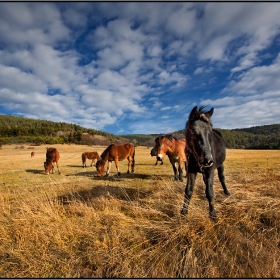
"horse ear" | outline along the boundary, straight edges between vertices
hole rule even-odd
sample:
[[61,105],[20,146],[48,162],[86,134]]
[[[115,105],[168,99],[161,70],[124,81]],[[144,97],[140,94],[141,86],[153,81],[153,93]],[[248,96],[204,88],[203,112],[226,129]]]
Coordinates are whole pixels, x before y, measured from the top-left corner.
[[189,118],[190,120],[195,118],[197,110],[197,106],[195,106],[190,113]]
[[212,108],[212,109],[205,113],[205,115],[209,118],[211,118],[212,114],[213,116],[214,108]]
[[166,135],[164,136],[172,142],[173,138],[173,136],[169,134],[170,135]]

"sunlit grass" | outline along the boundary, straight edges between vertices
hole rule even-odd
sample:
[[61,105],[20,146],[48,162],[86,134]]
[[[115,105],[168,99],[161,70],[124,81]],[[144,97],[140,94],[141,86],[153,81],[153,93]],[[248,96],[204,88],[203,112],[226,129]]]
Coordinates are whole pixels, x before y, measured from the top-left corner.
[[143,147],[136,147],[136,159],[135,174],[126,174],[127,161],[121,162],[121,177],[117,177],[117,171],[113,164],[109,178],[96,178],[95,167],[82,168],[81,153],[85,151],[97,151],[100,155],[106,147],[96,146],[55,145],[61,154],[60,164],[61,174],[43,175],[46,146],[35,147],[36,155],[31,159],[29,149],[15,149],[15,144],[2,147],[1,154],[0,186],[0,239],[0,276],[9,278],[22,277],[71,277],[161,278],[183,277],[252,278],[280,277],[279,261],[280,251],[280,193],[279,189],[280,169],[280,151],[262,151],[228,150],[225,165],[226,182],[231,193],[231,197],[225,197],[216,174],[214,183],[215,197],[215,205],[219,219],[215,224],[208,218],[208,206],[201,174],[197,178],[194,194],[189,207],[189,214],[185,217],[180,216],[186,179],[183,183],[174,181],[172,167],[166,157],[163,165],[154,166],[155,158],[150,156],[150,149]]

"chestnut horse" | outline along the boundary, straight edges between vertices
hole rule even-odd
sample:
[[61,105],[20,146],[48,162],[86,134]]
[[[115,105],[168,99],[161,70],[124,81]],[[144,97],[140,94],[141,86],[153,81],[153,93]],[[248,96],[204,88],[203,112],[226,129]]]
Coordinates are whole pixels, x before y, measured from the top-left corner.
[[35,152],[33,150],[31,153],[31,157],[35,156]]
[[58,161],[60,157],[60,155],[57,149],[55,148],[49,147],[48,149],[47,147],[46,158],[46,162],[44,162],[45,173],[47,176],[50,172],[51,169],[52,171],[52,175],[54,172],[54,164],[53,164],[55,161],[58,171],[58,173],[61,174],[60,170],[59,169]]
[[[175,181],[176,180],[184,181],[183,180],[183,165],[185,165],[185,169],[187,169],[187,160],[185,152],[186,143],[185,139],[181,139],[179,140],[171,135],[163,135],[165,136],[160,136],[155,139],[155,145],[153,149],[151,151],[151,155],[154,154],[156,155],[158,160],[162,160],[165,155],[167,155],[173,168]],[[178,165],[178,168],[175,166]]]
[[86,167],[86,161],[87,159],[91,159],[92,161],[90,166],[92,166],[94,162],[95,165],[96,162],[100,157],[98,153],[96,152],[85,152],[81,154],[82,158],[82,161],[83,167]]
[[130,172],[130,167],[132,172],[130,173],[134,173],[134,169],[135,161],[134,159],[135,155],[135,148],[132,144],[128,143],[122,145],[118,145],[112,144],[107,147],[102,154],[96,164],[97,174],[98,177],[102,177],[104,174],[104,169],[106,161],[108,161],[106,176],[108,176],[111,168],[112,161],[115,161],[115,164],[118,172],[118,176],[121,174],[119,170],[119,161],[126,159],[128,159],[128,167],[127,174],[129,174]]
[[198,172],[202,173],[204,182],[206,186],[206,195],[209,204],[210,218],[216,221],[216,212],[213,204],[214,196],[213,186],[214,170],[218,169],[218,176],[224,191],[225,195],[230,195],[225,183],[224,168],[223,163],[226,157],[226,150],[225,143],[220,133],[216,130],[212,128],[212,124],[210,118],[215,110],[213,108],[207,112],[203,110],[205,107],[201,107],[197,111],[197,106],[192,109],[186,124],[186,139],[187,147],[186,152],[188,156],[188,169],[187,182],[185,190],[184,204],[180,214],[184,215],[188,213],[188,206],[193,193],[194,186],[197,173]]

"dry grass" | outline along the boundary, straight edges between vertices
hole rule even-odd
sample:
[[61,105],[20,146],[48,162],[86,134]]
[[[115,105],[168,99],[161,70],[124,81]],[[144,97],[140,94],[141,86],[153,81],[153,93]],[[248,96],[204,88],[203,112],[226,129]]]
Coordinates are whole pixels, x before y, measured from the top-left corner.
[[61,153],[60,165],[62,174],[55,173],[48,176],[43,174],[46,146],[35,147],[35,157],[31,158],[28,146],[17,150],[15,145],[6,145],[0,150],[1,158],[0,181],[0,276],[9,278],[24,277],[32,278],[39,277],[74,277],[155,278],[192,277],[243,278],[250,277],[257,278],[280,277],[280,192],[279,188],[280,172],[280,151],[260,151],[228,150],[225,168],[227,185],[232,195],[229,199],[224,196],[216,175],[215,179],[215,204],[219,220],[214,224],[208,217],[208,204],[206,200],[201,175],[198,175],[194,193],[187,217],[181,217],[180,212],[186,180],[182,183],[173,181],[172,168],[167,158],[163,166],[154,166],[155,158],[149,155],[150,150],[145,147],[136,147],[136,166],[134,175],[125,175],[127,162],[121,162],[122,177],[118,178],[113,165],[110,178],[95,178],[95,167],[82,168],[81,153],[85,151],[96,151],[100,154],[106,147],[96,146],[55,145]]

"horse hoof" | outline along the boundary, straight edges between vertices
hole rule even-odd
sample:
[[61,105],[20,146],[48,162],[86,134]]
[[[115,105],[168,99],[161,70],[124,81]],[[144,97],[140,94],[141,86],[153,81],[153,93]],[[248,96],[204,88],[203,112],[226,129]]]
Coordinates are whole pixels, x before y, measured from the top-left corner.
[[118,172],[118,176],[122,175],[121,174],[121,172]]
[[210,213],[210,219],[214,222],[218,222],[218,218],[216,214],[216,212],[212,213]]
[[180,211],[181,215],[187,215],[188,214],[188,210],[187,209],[183,209]]
[[229,191],[225,191],[227,192],[224,192],[226,196],[230,196],[231,195]]

